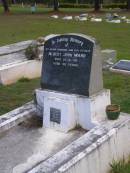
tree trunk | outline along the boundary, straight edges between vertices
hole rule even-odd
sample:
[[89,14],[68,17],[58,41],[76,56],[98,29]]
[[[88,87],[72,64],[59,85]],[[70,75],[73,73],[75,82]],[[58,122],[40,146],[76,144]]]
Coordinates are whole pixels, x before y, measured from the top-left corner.
[[58,0],[53,0],[54,4],[54,11],[58,11],[58,8],[59,4]]
[[101,7],[100,4],[100,0],[95,0],[95,11],[99,11]]
[[4,12],[7,13],[9,12],[9,8],[8,5],[7,0],[2,0],[2,3],[4,8]]
[[130,0],[127,0],[127,9],[130,10]]

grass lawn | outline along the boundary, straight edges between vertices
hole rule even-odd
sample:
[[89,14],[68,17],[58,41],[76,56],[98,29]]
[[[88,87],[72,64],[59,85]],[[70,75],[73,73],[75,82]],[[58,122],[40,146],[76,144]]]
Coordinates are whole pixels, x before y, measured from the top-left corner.
[[111,168],[112,168],[110,172],[111,173],[130,173],[130,160],[129,160],[126,162],[123,158],[123,160],[116,162],[115,161],[111,164]]
[[31,80],[27,82],[18,82],[12,85],[6,86],[0,86],[0,115],[10,111],[13,109],[18,107],[27,102],[31,101],[33,98],[34,89],[37,88],[39,88],[39,83],[40,83],[39,79],[33,79],[35,80]]
[[113,104],[119,104],[121,107],[121,111],[123,112],[130,113],[130,76],[126,76],[118,74],[116,74],[109,72],[104,72],[104,88],[110,89],[111,91],[111,99]]
[[[53,13],[48,9],[46,9],[39,7],[37,14],[30,14],[30,8],[28,7],[24,9],[13,6],[11,9],[11,14],[7,15],[2,15],[2,9],[0,6],[0,45],[4,45],[24,40],[35,39],[40,36],[45,36],[52,33],[65,33],[69,32],[76,33],[81,33],[93,36],[99,41],[102,49],[107,48],[116,49],[118,53],[118,59],[125,58],[130,60],[130,24],[124,24],[126,23],[118,24],[107,23],[105,22],[99,23],[95,23],[84,21],[86,22],[70,21],[65,21],[61,19],[51,19],[50,17]],[[35,88],[39,87],[39,79],[35,79],[28,82],[18,82],[12,85],[4,87],[5,86],[0,86],[0,114],[7,112],[27,102],[32,99],[32,94]],[[112,97],[112,102],[115,103],[120,104],[122,111],[130,113],[130,76],[125,76],[114,74],[109,73],[111,72],[104,72],[104,84],[105,88],[111,89]],[[71,14],[76,15],[82,13],[86,11],[86,9],[64,9],[58,14],[62,17],[66,14]],[[101,13],[97,15],[104,17],[106,13]],[[124,13],[121,15],[126,15],[130,17],[130,13]]]
[[[0,115],[5,113],[27,102],[32,100],[33,98],[34,89],[39,87],[40,85],[40,80],[38,79],[33,79],[33,80],[22,82],[18,82],[15,84],[14,84],[7,86],[0,86]],[[104,72],[104,88],[111,89],[111,93],[112,103],[121,105],[121,111],[130,113],[130,77],[117,74],[112,74],[109,72]]]
[[[38,13],[36,14],[30,14],[30,9],[28,8],[23,9],[22,7],[19,8],[13,7],[11,9],[11,14],[9,15],[3,15],[2,12],[2,8],[0,8],[0,45],[3,45],[29,39],[35,39],[40,36],[45,36],[52,33],[65,33],[70,32],[81,33],[93,36],[94,37],[98,40],[100,44],[102,49],[106,48],[115,49],[117,50],[119,59],[123,58],[130,59],[130,24],[123,23],[119,24],[115,24],[103,22],[101,23],[96,23],[85,21],[86,22],[78,21],[65,21],[61,19],[52,19],[49,17],[53,14],[50,10],[52,9],[45,9],[40,7]],[[59,15],[63,16],[73,11],[74,9],[66,10],[62,9],[62,10],[63,11],[59,12]],[[76,9],[75,8],[75,13],[71,13],[74,15],[76,12],[76,15],[85,12],[85,9]],[[100,13],[99,16],[105,17],[105,13]],[[130,17],[130,13],[125,13],[121,15],[126,15]]]

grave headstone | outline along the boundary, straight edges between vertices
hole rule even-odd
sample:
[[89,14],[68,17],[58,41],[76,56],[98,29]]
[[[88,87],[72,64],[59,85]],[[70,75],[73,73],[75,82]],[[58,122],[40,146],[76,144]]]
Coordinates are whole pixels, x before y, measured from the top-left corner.
[[42,89],[46,89],[73,94],[76,94],[88,96],[93,94],[103,89],[102,73],[101,62],[101,57],[99,54],[99,49],[94,39],[85,36],[73,34],[68,34],[64,35],[60,35],[53,37],[47,41],[45,42],[44,49],[44,57],[42,70],[41,85]]
[[73,34],[69,34],[57,35],[52,35],[45,38],[43,63],[42,68],[41,85],[41,89],[36,89],[36,96],[37,102],[43,112],[43,126],[66,132],[76,127],[76,126],[80,126],[85,129],[90,129],[94,127],[99,121],[104,120],[106,116],[105,111],[106,105],[110,104],[110,92],[103,89],[102,70],[102,63],[101,52],[99,47],[95,39],[81,34]]

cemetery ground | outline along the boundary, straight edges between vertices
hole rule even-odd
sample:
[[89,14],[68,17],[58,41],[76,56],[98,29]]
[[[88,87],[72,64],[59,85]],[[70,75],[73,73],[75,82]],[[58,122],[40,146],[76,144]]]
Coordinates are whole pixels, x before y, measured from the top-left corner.
[[[1,115],[12,110],[13,109],[18,107],[22,105],[27,102],[31,101],[33,99],[33,95],[34,89],[39,87],[40,79],[35,79],[31,80],[21,80],[14,84],[6,86],[0,86],[0,115]],[[104,86],[105,88],[109,88],[111,91],[111,93],[112,103],[117,104],[119,104],[121,107],[121,111],[124,112],[130,113],[130,102],[129,104],[130,96],[130,78],[127,76],[122,75],[118,74],[114,74],[110,72],[104,72]]]
[[[101,46],[102,49],[106,48],[113,49],[117,50],[118,54],[118,58],[120,59],[122,58],[129,59],[130,51],[129,49],[130,37],[128,37],[130,34],[130,24],[124,23],[117,24],[113,23],[108,23],[104,21],[102,22],[78,21],[72,20],[68,21],[62,20],[62,17],[66,15],[73,15],[73,16],[81,14],[86,12],[87,14],[87,10],[83,9],[70,9],[66,9],[68,10],[61,9],[61,11],[57,13],[60,17],[59,19],[55,19],[51,18],[52,13],[51,11],[47,13],[47,9],[43,9],[43,13],[41,13],[41,8],[39,12],[40,13],[32,14],[31,15],[30,9],[28,9],[28,13],[26,15],[27,9],[21,10],[20,12],[20,8],[16,9],[12,7],[10,14],[8,15],[3,15],[2,12],[2,8],[0,8],[0,46],[25,40],[34,39],[35,39],[40,36],[45,36],[50,34],[65,33],[80,33],[92,36],[96,38],[99,42]],[[122,13],[122,12],[117,13],[122,16],[128,16],[129,19],[130,17],[130,13],[126,12]],[[99,17],[105,18],[106,11],[101,13],[95,15]],[[90,15],[94,14],[91,11]]]
[[[27,14],[25,15],[25,9],[20,11],[16,8],[14,8],[14,13],[7,15],[0,14],[0,46],[4,45],[30,39],[35,39],[40,36],[45,36],[52,33],[66,33],[68,32],[81,33],[95,37],[100,43],[102,49],[108,48],[117,50],[118,55],[117,56],[118,59],[130,59],[130,47],[129,49],[130,41],[130,24],[123,23],[119,24],[105,23],[107,22],[97,23],[87,21],[83,22],[77,21],[65,21],[61,19],[51,19],[50,17],[53,13],[47,13],[48,11],[47,9],[42,15],[42,10],[40,9],[39,14],[35,14],[33,15],[28,13],[29,7],[26,11]],[[40,79],[26,80],[21,80],[14,84],[7,86],[0,86],[0,115],[10,111],[15,108],[20,106],[28,102],[33,99],[33,95],[34,89],[39,87]],[[128,76],[118,74],[114,74],[105,70],[104,75],[104,88],[107,88],[111,90],[112,103],[121,105],[121,111],[124,112],[130,113],[130,77]],[[130,171],[129,163],[124,165],[123,169],[118,173],[126,173]],[[80,14],[87,11],[79,9],[77,11],[73,10],[73,15]],[[60,17],[66,14],[71,15],[71,11],[67,10],[62,14],[61,12]],[[127,15],[130,19],[130,14],[125,12],[120,15]],[[106,13],[101,13],[97,15],[104,17]],[[112,173],[116,173],[116,170],[113,169]],[[117,162],[117,170],[119,166]]]
[[[130,51],[129,47],[130,43],[130,24],[123,23],[117,24],[103,22],[99,23],[87,21],[65,21],[61,19],[63,18],[57,19],[51,19],[52,12],[47,13],[47,9],[42,13],[42,9],[40,9],[38,14],[30,14],[29,8],[24,10],[20,8],[12,7],[11,10],[11,14],[7,15],[2,15],[2,9],[0,8],[1,13],[0,16],[0,46],[25,40],[31,39],[35,39],[40,36],[45,36],[52,33],[81,33],[95,37],[99,42],[102,49],[108,48],[117,50],[117,59],[130,59]],[[35,79],[30,81],[18,82],[16,84],[4,87],[5,86],[0,86],[0,114],[7,112],[27,102],[32,99],[34,89],[38,87],[39,83],[39,79]],[[112,93],[112,102],[116,103],[121,105],[121,111],[130,113],[130,107],[129,103],[130,97],[129,92],[130,94],[130,80],[129,76],[124,76],[115,74],[108,72],[104,72],[104,80],[105,88],[110,88]],[[86,10],[84,9],[74,9],[66,10],[62,9],[59,16],[68,15],[72,12],[73,15],[80,14]],[[130,13],[124,12],[123,14],[122,12],[118,14],[123,16],[127,15],[130,19]],[[96,15],[105,18],[105,13],[100,13]],[[26,11],[28,13],[25,15]],[[89,14],[92,15],[92,13]]]

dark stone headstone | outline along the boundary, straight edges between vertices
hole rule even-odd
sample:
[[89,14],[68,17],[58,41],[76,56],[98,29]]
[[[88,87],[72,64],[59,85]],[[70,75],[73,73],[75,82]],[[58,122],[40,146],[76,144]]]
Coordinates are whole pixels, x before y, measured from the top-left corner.
[[128,60],[120,60],[120,61],[116,63],[113,67],[113,69],[117,69],[122,70],[130,71],[130,61]]
[[67,34],[63,35],[57,35],[50,38],[45,41],[44,48],[44,53],[42,70],[41,85],[42,89],[46,89],[58,91],[67,93],[83,95],[88,96],[102,89],[103,88],[102,77],[102,68],[100,52],[95,42],[95,40],[89,37],[83,35],[75,34]]

